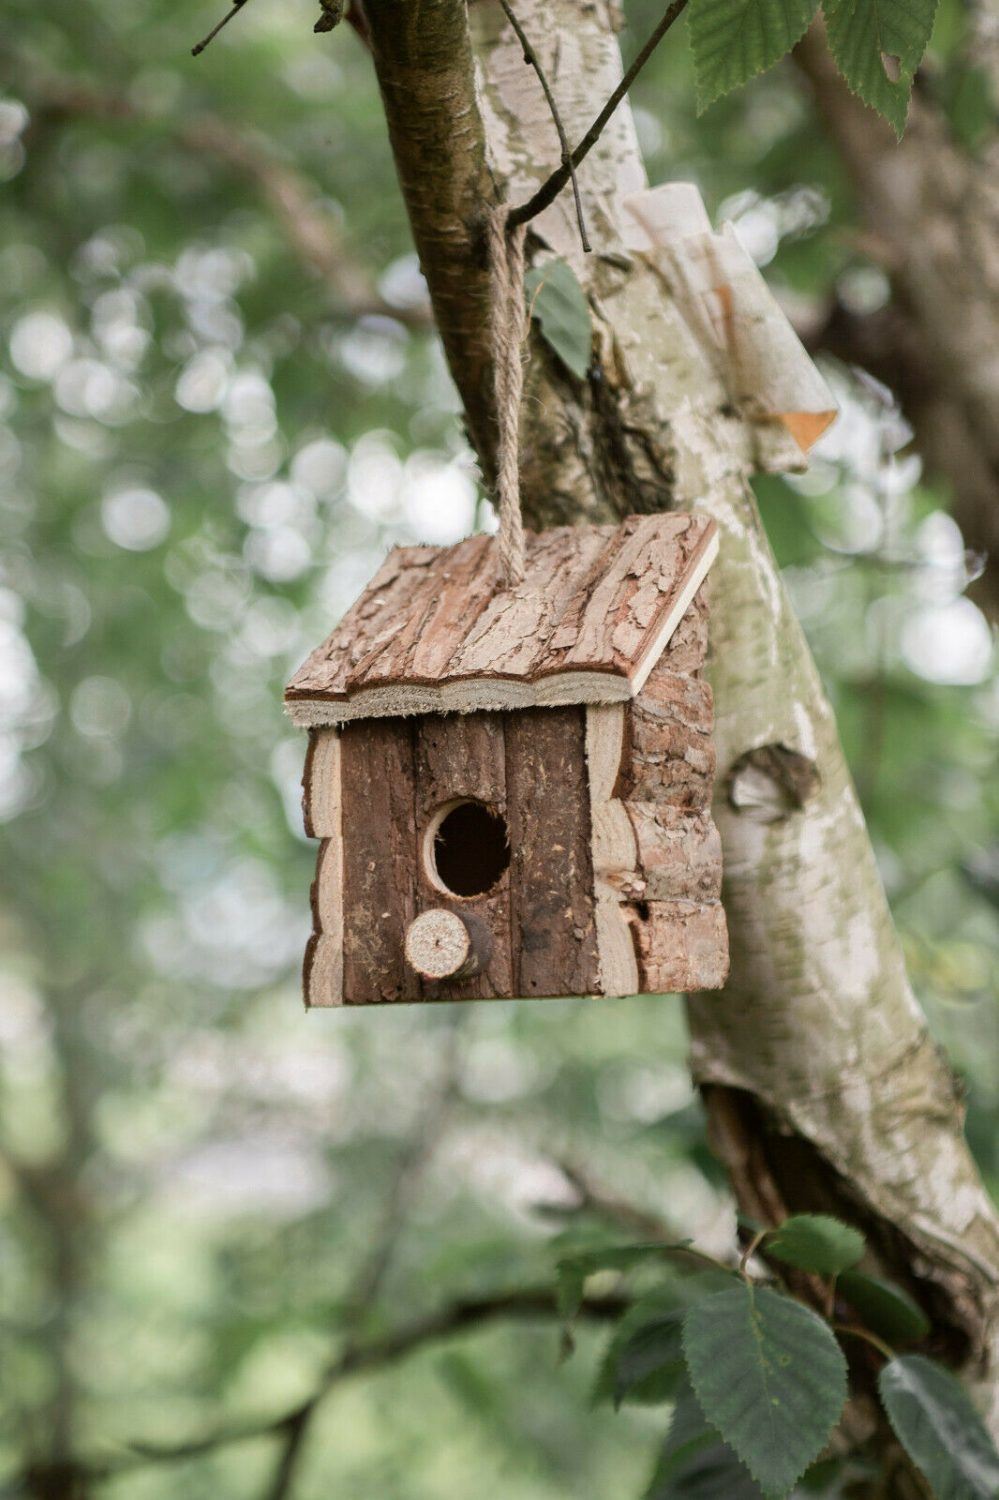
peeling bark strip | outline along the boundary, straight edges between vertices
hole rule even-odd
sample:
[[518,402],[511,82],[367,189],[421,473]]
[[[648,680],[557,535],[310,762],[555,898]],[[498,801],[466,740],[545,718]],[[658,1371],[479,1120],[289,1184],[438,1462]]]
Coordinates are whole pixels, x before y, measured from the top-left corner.
[[[761,827],[719,803],[716,811],[725,851],[732,971],[724,996],[691,1002],[694,1067],[714,1123],[727,1105],[739,1113],[752,1146],[732,1178],[741,1202],[802,1206],[820,1178],[831,1206],[871,1233],[885,1270],[912,1286],[933,1310],[940,1336],[975,1369],[993,1354],[996,1340],[999,1227],[963,1139],[960,1105],[911,993],[875,864],[826,701],[773,561],[746,480],[767,430],[727,414],[725,389],[701,343],[652,266],[639,258],[622,265],[622,198],[646,185],[632,125],[623,107],[579,173],[595,255],[583,265],[565,207],[558,202],[534,223],[539,235],[576,265],[595,306],[600,401],[566,382],[543,355],[532,362],[522,435],[524,508],[529,521],[613,521],[626,509],[679,505],[702,509],[718,520],[725,536],[713,579],[713,665],[719,757],[726,767],[755,746],[782,743],[815,761],[821,785],[799,814]],[[448,319],[444,343],[477,443],[484,436],[482,348],[453,337],[463,297],[469,324],[481,306],[482,268],[474,229],[488,133],[492,170],[512,200],[528,196],[551,159],[551,126],[539,89],[491,0],[367,0],[377,64],[411,219],[433,297]],[[620,75],[612,7],[603,0],[518,0],[518,14],[557,93],[570,139],[587,129],[595,99],[608,97]],[[477,41],[478,92],[464,61],[460,102],[443,98],[431,125],[422,111],[408,130],[404,90],[415,68],[426,75],[445,29],[459,36],[458,55],[467,61],[466,23]],[[425,180],[413,177],[429,130],[435,141]],[[770,435],[767,462],[789,461],[779,433]],[[812,1164],[808,1175],[783,1170],[794,1151]]]

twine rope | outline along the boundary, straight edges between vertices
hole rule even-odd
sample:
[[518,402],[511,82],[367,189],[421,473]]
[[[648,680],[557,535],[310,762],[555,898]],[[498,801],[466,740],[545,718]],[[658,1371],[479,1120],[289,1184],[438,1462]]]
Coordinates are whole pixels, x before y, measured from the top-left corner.
[[499,520],[498,540],[501,562],[509,586],[522,582],[525,575],[525,540],[520,501],[519,464],[519,421],[524,379],[524,349],[529,323],[524,291],[526,224],[509,228],[507,205],[499,205],[488,209],[486,221],[491,297],[491,346],[498,431],[496,474],[496,497]]

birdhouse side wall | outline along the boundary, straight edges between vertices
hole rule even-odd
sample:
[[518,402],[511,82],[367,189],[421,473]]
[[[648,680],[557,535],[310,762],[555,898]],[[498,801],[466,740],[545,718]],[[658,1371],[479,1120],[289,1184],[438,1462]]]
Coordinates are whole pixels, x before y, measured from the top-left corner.
[[[710,813],[715,771],[712,694],[702,674],[707,652],[707,605],[701,590],[637,698],[631,703],[587,710],[593,808],[595,880],[601,920],[604,989],[609,993],[688,991],[721,987],[728,973],[727,929],[721,900],[722,858],[720,839]],[[622,936],[630,936],[633,968]]]

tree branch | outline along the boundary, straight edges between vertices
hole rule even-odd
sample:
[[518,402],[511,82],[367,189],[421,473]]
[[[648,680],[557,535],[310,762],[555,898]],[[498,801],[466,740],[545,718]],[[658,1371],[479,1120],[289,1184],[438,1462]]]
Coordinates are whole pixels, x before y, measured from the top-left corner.
[[495,445],[489,328],[489,281],[482,228],[484,207],[499,200],[486,160],[485,133],[477,99],[466,0],[422,0],[417,10],[406,0],[366,0],[365,15],[397,170],[421,265],[427,278],[437,326],[452,370],[457,372],[471,440],[488,472]]
[[562,166],[569,174],[582,247],[585,253],[589,253],[591,249],[587,235],[583,209],[576,172],[569,143],[554,95],[537,54],[519,21],[508,0],[499,1],[522,46],[525,62],[534,68],[549,106],[562,149]]
[[[72,1463],[72,1473],[92,1483],[114,1479],[124,1473],[151,1464],[168,1464],[198,1457],[220,1448],[282,1434],[305,1423],[324,1400],[344,1381],[378,1370],[403,1359],[425,1347],[456,1335],[473,1332],[494,1322],[548,1320],[559,1317],[557,1294],[551,1287],[539,1286],[457,1300],[434,1312],[412,1320],[379,1338],[344,1351],[328,1368],[314,1392],[294,1409],[276,1418],[234,1424],[179,1445],[134,1444],[129,1453],[107,1460],[82,1460]],[[632,1304],[627,1296],[611,1294],[598,1297],[584,1297],[577,1316],[599,1322],[616,1321]]]
[[[381,1289],[425,1167],[437,1143],[448,1112],[453,1102],[458,1063],[458,1039],[463,1016],[458,1011],[452,1015],[440,1081],[436,1084],[416,1126],[399,1155],[386,1192],[380,1231],[374,1236],[372,1249],[361,1265],[346,1296],[342,1324],[347,1337],[337,1365],[342,1366],[364,1346],[357,1334],[365,1315]],[[290,1492],[316,1403],[311,1403],[294,1413],[283,1429],[283,1444],[267,1495],[267,1500],[284,1500]]]
[[[826,131],[836,147],[854,187],[867,235],[882,246],[882,260],[892,285],[894,325],[905,339],[904,357],[892,383],[918,430],[924,456],[954,487],[956,517],[971,548],[992,555],[976,595],[994,615],[999,614],[999,365],[994,357],[999,337],[999,306],[994,269],[999,257],[999,129],[973,153],[960,145],[929,86],[915,89],[905,136],[898,144],[889,126],[852,95],[832,63],[821,22],[816,22],[792,53]],[[985,25],[971,43],[975,66],[990,71],[994,83],[999,83],[999,39]],[[885,356],[882,346],[868,344],[866,353]]]
[[277,158],[265,144],[235,130],[228,122],[209,114],[201,114],[179,125],[144,110],[127,97],[102,91],[69,79],[33,80],[23,93],[35,119],[55,120],[85,118],[110,122],[125,121],[162,130],[192,154],[212,156],[245,179],[259,193],[296,258],[310,276],[318,276],[330,292],[333,308],[340,316],[354,319],[369,315],[387,316],[416,331],[431,327],[427,308],[398,308],[382,299],[366,269],[358,263],[330,215],[319,206],[321,191],[294,168]]
[[[568,156],[563,155],[563,164],[552,173],[527,202],[512,210],[508,220],[510,227],[526,223],[548,208],[571,178],[578,199],[578,186],[575,179],[575,171],[599,140],[606,126],[626,96],[631,87],[667,32],[686,7],[688,0],[673,0],[649,38],[624,74],[603,108],[576,147]],[[564,133],[560,126],[560,132],[565,148]],[[586,243],[584,234],[584,250],[590,248]]]
[[[997,1331],[999,1227],[962,1136],[962,1111],[951,1078],[916,1004],[830,710],[773,559],[747,481],[757,457],[760,429],[732,412],[727,388],[682,304],[646,260],[613,255],[623,238],[622,194],[643,186],[637,143],[624,111],[592,151],[585,186],[590,231],[608,253],[585,262],[585,280],[594,312],[596,373],[585,385],[569,380],[541,350],[531,362],[522,419],[522,499],[529,523],[549,525],[676,505],[708,511],[720,524],[723,541],[712,576],[713,678],[720,777],[753,747],[785,744],[814,764],[813,795],[765,827],[720,799],[715,810],[724,846],[732,970],[725,994],[690,1000],[694,1070],[740,1201],[773,1204],[777,1219],[818,1199],[866,1229],[886,1272],[917,1288],[955,1362],[979,1368],[993,1355]],[[477,4],[468,12],[480,42],[478,83],[468,54],[464,0],[373,0],[369,8],[375,53],[402,184],[434,302],[449,320],[448,357],[474,432],[488,435],[488,350],[479,339],[486,308],[480,246],[474,231],[478,203],[492,198],[478,90],[490,110],[493,177],[502,183],[529,181],[548,134],[548,120],[526,108],[495,5]],[[568,131],[620,63],[608,13],[581,0],[520,0],[523,23],[568,33],[588,75],[560,101]],[[410,109],[406,85],[436,79],[445,34],[461,64],[447,71],[447,105]]]

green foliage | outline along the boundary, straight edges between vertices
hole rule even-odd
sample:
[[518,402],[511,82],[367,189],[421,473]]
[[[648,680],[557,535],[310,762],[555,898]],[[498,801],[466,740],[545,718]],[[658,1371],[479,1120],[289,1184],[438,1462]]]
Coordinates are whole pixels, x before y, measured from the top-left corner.
[[821,1275],[836,1275],[857,1263],[863,1254],[865,1245],[863,1236],[856,1230],[830,1216],[820,1215],[798,1215],[785,1221],[766,1242],[768,1252],[785,1263]]
[[847,1396],[847,1361],[827,1326],[813,1311],[769,1289],[741,1283],[690,1308],[684,1325],[684,1347],[693,1388],[705,1416],[743,1461],[768,1495],[785,1496],[824,1447],[841,1415]]
[[543,338],[571,372],[579,379],[584,379],[590,363],[592,344],[592,321],[587,298],[572,268],[566,260],[558,258],[533,268],[526,274],[525,285],[532,317],[538,321]]
[[[196,63],[187,52],[211,19],[202,0],[85,0],[59,9],[10,0],[0,106],[0,504],[3,654],[0,1125],[1,1174],[0,1489],[16,1493],[68,1420],[74,1450],[101,1458],[294,1409],[344,1344],[350,1286],[384,1223],[391,1186],[450,1045],[450,1018],[434,1007],[303,1016],[297,987],[316,849],[300,833],[301,740],[282,716],[285,675],[327,633],[391,544],[465,532],[479,523],[455,403],[434,337],[390,313],[363,318],[298,261],[292,235],[240,149],[255,144],[295,170],[336,230],[338,263],[389,291],[419,297],[419,279],[369,58],[349,27],[316,39],[309,11],[250,5]],[[885,620],[919,623],[938,567],[884,565],[878,538],[842,545],[842,525],[872,507],[870,474],[826,453],[803,486],[765,475],[765,517],[835,706],[922,1003],[968,1090],[969,1135],[985,1171],[999,1185],[999,1103],[994,1076],[997,921],[994,685],[938,686],[873,641]],[[414,1190],[415,1210],[399,1230],[391,1276],[366,1314],[371,1331],[390,1330],[455,1298],[548,1280],[552,1261],[540,1213],[552,1141],[632,1200],[683,1213],[682,1234],[715,1225],[726,1189],[690,1091],[683,1009],[672,1002],[610,1000],[464,1007],[461,1073],[441,1146]],[[594,1500],[639,1494],[651,1466],[648,1410],[587,1406],[607,1332],[578,1319],[578,1358],[556,1369],[557,1335],[543,1323],[494,1324],[462,1334],[459,1360],[429,1350],[344,1387],[316,1416],[295,1482],[295,1500],[340,1494],[434,1500],[476,1493],[487,1473],[511,1500]],[[810,321],[871,272],[846,176],[790,68],[726,96],[698,120],[691,49],[664,44],[634,90],[651,180],[682,172],[701,184],[710,212],[772,229],[767,275]],[[136,1500],[256,1500],[273,1486],[273,1440],[132,1470],[105,1490]],[[746,1471],[716,1437],[671,1481],[694,1500],[757,1500]],[[947,521],[948,497],[925,482],[892,498],[893,541],[918,558],[917,527]],[[124,536],[104,505],[139,489],[134,514],[164,518],[165,535]],[[662,13],[662,0],[626,0],[624,45],[632,52]],[[212,118],[234,155],[191,147],[184,127]],[[87,95],[141,107],[138,117],[83,109]],[[851,1298],[860,1320],[890,1341],[906,1338]],[[637,1286],[667,1264],[653,1256],[628,1271]],[[678,1283],[677,1298],[716,1288],[697,1274]],[[465,497],[448,534],[442,518],[456,485]],[[857,402],[841,390],[849,431],[857,431]],[[55,319],[44,338],[24,319]]]
[[930,1323],[920,1307],[902,1288],[891,1282],[855,1271],[846,1271],[838,1278],[837,1291],[848,1300],[870,1330],[890,1342],[899,1343],[913,1342],[925,1337],[930,1332]]
[[676,1400],[669,1430],[644,1500],[763,1500],[760,1488],[733,1451],[708,1424],[688,1381],[685,1382]]
[[899,138],[904,129],[913,78],[930,39],[938,0],[823,0],[830,47],[839,69],[853,91],[890,121]]
[[936,1500],[994,1500],[999,1491],[999,1454],[964,1389],[949,1371],[920,1355],[909,1355],[893,1359],[880,1371],[879,1391],[891,1424],[907,1453],[929,1482]]
[[[831,50],[838,67],[852,90],[889,120],[900,136],[904,128],[913,78],[932,34],[936,0],[822,0]],[[818,0],[692,0],[688,8],[688,26],[697,83],[697,104],[700,111],[782,59],[805,33],[815,13]],[[980,88],[963,101],[965,115],[976,129],[983,108]]]
[[687,12],[689,33],[697,82],[698,111],[702,111],[722,95],[740,86],[781,59],[804,34],[817,8],[818,0],[690,0]]
[[685,1369],[682,1341],[682,1328],[685,1309],[673,1290],[664,1288],[640,1298],[618,1323],[600,1367],[594,1389],[594,1403],[611,1398],[616,1407],[625,1401],[641,1404],[656,1404],[669,1399],[675,1394]]

